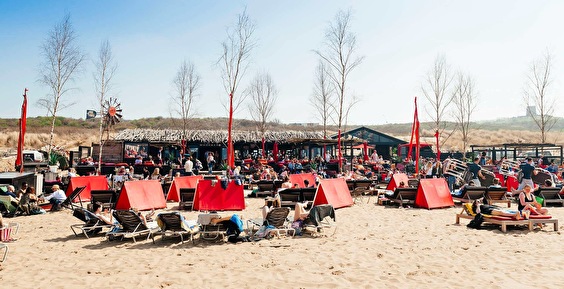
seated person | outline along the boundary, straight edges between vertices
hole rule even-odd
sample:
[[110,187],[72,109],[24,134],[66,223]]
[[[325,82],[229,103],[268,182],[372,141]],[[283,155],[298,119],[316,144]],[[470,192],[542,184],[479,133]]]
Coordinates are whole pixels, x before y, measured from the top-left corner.
[[151,218],[153,217],[155,213],[154,210],[144,215],[136,208],[133,207],[129,209],[133,211],[140,217],[146,227],[149,228],[154,228],[156,225],[152,223],[153,219]]
[[522,213],[517,210],[511,210],[502,208],[498,206],[494,205],[483,204],[481,198],[473,202],[472,206],[472,210],[477,214],[479,213],[484,214],[496,216],[502,216],[511,217],[517,220],[528,219],[530,213],[526,212]]
[[307,202],[303,202],[305,203],[296,203],[294,212],[294,216],[293,220],[294,222],[299,220],[303,221],[307,218],[309,214],[309,210],[306,209],[307,205]]
[[522,211],[526,210],[530,212],[531,214],[536,215],[547,215],[548,211],[546,208],[542,207],[540,203],[537,202],[536,197],[532,192],[532,187],[527,183],[523,188],[522,192],[519,195],[518,206],[518,210],[522,212]]
[[24,213],[29,214],[39,213],[41,210],[38,205],[37,203],[38,199],[36,195],[35,196],[35,191],[34,187],[27,187],[26,192],[21,196],[20,201],[20,206]]
[[111,213],[107,210],[101,210],[103,209],[103,205],[99,202],[95,202],[93,205],[93,210],[92,208],[94,215],[95,215],[106,224],[109,225],[115,225],[119,223],[115,220],[113,220],[113,217]]
[[281,186],[282,189],[291,188],[292,188],[292,184],[288,176],[285,176],[284,179],[284,181]]
[[265,200],[265,204],[262,209],[262,213],[263,219],[266,219],[267,214],[274,208],[278,208],[281,207],[281,202],[279,197],[272,199],[272,203],[270,207],[269,204],[269,200]]
[[459,198],[463,197],[468,187],[473,187],[474,185],[474,181],[471,180],[468,184],[466,184],[461,187],[460,187],[458,191],[454,190],[456,191],[452,194],[453,197],[457,197]]
[[501,188],[501,186],[498,178],[494,178],[492,183],[493,184],[488,187],[489,188]]
[[304,187],[307,188],[313,187],[313,185],[314,184],[310,185],[309,180],[305,179],[304,182]]
[[15,193],[15,187],[13,185],[9,185],[7,188],[7,191],[5,192],[2,190],[0,190],[0,195],[5,195],[10,196],[15,199],[17,199],[17,195]]
[[43,200],[46,201],[50,202],[52,206],[51,211],[55,211],[60,210],[60,207],[62,203],[66,200],[66,195],[63,190],[60,189],[59,185],[53,185],[52,187],[53,193],[48,196],[44,197]]
[[242,241],[250,241],[250,237],[238,237],[244,231],[243,226],[243,222],[241,218],[236,214],[230,215],[232,216],[212,218],[210,222],[211,225],[215,225],[219,224],[223,225],[226,229],[229,236],[228,241],[234,243]]

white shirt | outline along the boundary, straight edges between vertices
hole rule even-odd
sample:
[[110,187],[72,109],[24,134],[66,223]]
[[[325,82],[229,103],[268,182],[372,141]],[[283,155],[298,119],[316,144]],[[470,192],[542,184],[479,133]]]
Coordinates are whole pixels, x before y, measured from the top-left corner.
[[66,195],[63,190],[59,190],[61,189],[58,190],[54,192],[50,195],[44,198],[47,202],[48,201],[54,198],[55,199],[59,201],[63,201],[66,200]]
[[185,172],[192,172],[193,168],[193,162],[191,160],[187,160],[185,163],[184,168],[185,168]]

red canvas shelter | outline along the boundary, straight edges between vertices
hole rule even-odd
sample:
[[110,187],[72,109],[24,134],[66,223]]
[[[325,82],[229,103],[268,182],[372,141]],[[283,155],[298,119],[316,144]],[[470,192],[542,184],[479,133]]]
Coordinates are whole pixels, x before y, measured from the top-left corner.
[[402,180],[407,187],[408,183],[408,177],[407,175],[402,173],[397,173],[399,174],[393,174],[386,188],[386,190],[390,190],[393,191],[398,187],[399,187],[400,182],[402,182]]
[[214,186],[211,180],[200,180],[197,185],[194,201],[194,210],[207,211],[245,210],[244,191],[242,185],[238,185],[233,181],[229,182],[227,188],[223,189],[220,182],[216,182]]
[[310,188],[312,186],[316,186],[315,181],[315,176],[311,173],[306,173],[304,174],[292,174],[289,176],[291,181],[292,185],[297,184],[299,188],[304,188],[306,187],[304,181],[304,180],[308,180]]
[[345,179],[341,178],[337,178],[333,179],[325,179],[321,180],[316,193],[314,201],[314,205],[329,204],[336,208],[346,207],[350,206],[354,203],[347,185]]
[[506,184],[505,184],[507,188],[508,192],[511,192],[511,189],[517,189],[519,185],[519,183],[518,179],[514,176],[509,176],[508,178],[507,176]]
[[116,210],[127,210],[131,208],[136,208],[139,210],[146,210],[166,208],[166,202],[161,184],[158,180],[142,180],[138,181],[127,181],[124,183],[116,205]]
[[[80,194],[80,199],[83,201],[91,201],[91,190],[108,190],[108,184],[107,180],[105,176],[82,176],[80,177],[74,177],[70,178],[70,181],[66,193],[67,198],[77,187],[85,186],[85,188]],[[80,200],[77,198],[73,201],[77,202]]]
[[203,179],[203,176],[199,175],[195,176],[191,176],[175,177],[171,185],[167,194],[166,201],[180,202],[180,188],[196,188],[198,181]]
[[450,207],[454,206],[453,200],[447,183],[444,178],[435,178],[433,179],[421,179],[419,183],[418,190],[415,201],[415,205],[419,207],[429,209]]

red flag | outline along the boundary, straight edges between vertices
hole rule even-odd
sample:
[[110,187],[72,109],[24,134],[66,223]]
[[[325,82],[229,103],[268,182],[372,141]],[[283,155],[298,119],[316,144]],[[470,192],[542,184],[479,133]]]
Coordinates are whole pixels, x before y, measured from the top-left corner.
[[15,166],[20,166],[20,172],[23,172],[23,153],[25,136],[26,128],[27,103],[27,93],[28,89],[26,88],[25,88],[23,96],[24,98],[21,111],[21,117],[19,122],[20,126],[18,142],[17,155],[16,159]]
[[440,157],[441,153],[440,150],[439,141],[439,137],[440,135],[438,130],[436,130],[435,135],[434,135],[436,139],[437,153],[437,159],[439,162],[441,158]]
[[278,162],[278,155],[279,151],[278,144],[276,141],[273,146],[273,157],[275,162]]
[[233,110],[233,95],[231,94],[229,95],[230,99],[229,115],[228,128],[228,140],[227,157],[227,163],[230,168],[234,168],[234,151],[232,137],[232,130]]
[[408,155],[408,159],[411,159],[411,154],[413,147],[413,142],[415,137],[415,146],[416,160],[415,158],[416,173],[418,176],[419,172],[419,167],[420,145],[420,134],[419,136],[420,124],[418,118],[417,101],[417,97],[415,97],[414,104],[415,102],[414,122],[413,120],[412,131]]
[[263,136],[262,141],[262,158],[264,159],[266,158],[265,151],[265,139]]
[[364,141],[363,146],[363,150],[364,158],[363,156],[364,161],[368,161],[369,160],[368,151],[368,145],[366,141]]
[[338,159],[338,165],[339,171],[342,171],[342,160],[341,143],[341,131],[339,128],[338,133],[338,142],[337,146],[338,154],[337,153]]

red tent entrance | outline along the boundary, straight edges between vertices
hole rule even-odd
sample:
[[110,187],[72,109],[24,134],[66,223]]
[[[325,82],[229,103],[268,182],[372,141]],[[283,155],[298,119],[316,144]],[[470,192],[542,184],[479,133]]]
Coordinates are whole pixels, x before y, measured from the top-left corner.
[[194,210],[205,211],[215,211],[238,210],[245,210],[244,191],[242,185],[238,185],[233,181],[229,182],[227,188],[223,189],[220,182],[216,182],[214,186],[211,180],[200,180],[197,185],[194,201]]
[[314,205],[328,204],[332,205],[335,209],[338,208],[351,206],[354,203],[352,198],[346,182],[343,178],[337,178],[335,179],[325,179],[321,180],[316,193],[314,201]]
[[[81,177],[74,177],[70,178],[69,185],[66,192],[67,197],[78,187],[84,186],[85,188],[80,194],[80,199],[83,201],[91,201],[91,190],[108,190],[108,184],[107,180],[105,176],[83,176]],[[80,200],[77,198],[73,201],[77,202]]]
[[136,208],[139,210],[146,210],[166,208],[166,202],[161,184],[158,180],[142,180],[140,181],[128,181],[124,183],[116,205],[116,210],[127,210],[131,208]]
[[430,209],[437,208],[451,207],[454,206],[453,200],[449,190],[447,182],[444,178],[438,178],[434,179],[422,179],[420,180],[417,194],[415,204],[418,207]]
[[196,176],[188,176],[178,177],[174,178],[174,179],[171,185],[167,194],[166,200],[168,201],[179,202],[180,200],[180,189],[183,188],[196,188],[197,184],[199,180],[203,179],[203,175],[200,175]]

